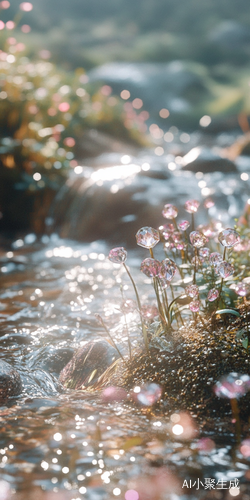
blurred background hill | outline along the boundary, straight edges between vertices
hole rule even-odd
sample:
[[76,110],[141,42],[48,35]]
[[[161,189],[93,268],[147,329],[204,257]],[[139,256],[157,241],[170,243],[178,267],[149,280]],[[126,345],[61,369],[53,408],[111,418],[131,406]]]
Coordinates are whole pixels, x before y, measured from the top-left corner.
[[[83,65],[86,69],[110,61],[140,61],[163,62],[179,59],[187,59],[211,66],[221,63],[239,66],[249,64],[250,48],[250,3],[246,0],[207,0],[203,2],[196,0],[108,0],[104,2],[99,0],[33,0],[34,9],[22,18],[33,28],[30,34],[30,51],[38,50],[41,45],[51,51],[54,60],[69,68]],[[9,10],[4,13],[6,18],[14,17],[20,2],[13,0]]]

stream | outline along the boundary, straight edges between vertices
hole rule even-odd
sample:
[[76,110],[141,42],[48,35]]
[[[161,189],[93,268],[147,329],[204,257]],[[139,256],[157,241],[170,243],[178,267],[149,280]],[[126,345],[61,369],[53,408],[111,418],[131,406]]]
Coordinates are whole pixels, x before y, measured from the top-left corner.
[[[129,224],[145,223],[141,213],[133,219],[129,206],[117,221],[116,243],[104,230],[101,239],[96,229],[95,240],[88,243],[82,232],[78,239],[86,242],[73,241],[69,221],[82,225],[81,217],[92,217],[92,224],[100,217],[100,193],[104,193],[101,208],[105,214],[107,200],[123,188],[134,193],[139,185],[146,188],[138,198],[141,207],[148,203],[161,224],[161,206],[174,200],[177,206],[190,198],[204,199],[211,196],[219,203],[209,209],[209,217],[218,218],[227,228],[242,211],[249,196],[248,172],[250,165],[248,158],[239,158],[235,172],[225,173],[216,171],[210,173],[183,171],[170,154],[164,154],[159,158],[151,151],[142,151],[135,157],[127,157],[124,164],[124,155],[105,155],[91,162],[86,168],[76,167],[69,180],[69,190],[75,185],[84,198],[90,189],[93,202],[90,212],[81,211],[81,205],[68,204],[65,219],[60,221],[61,237],[51,228],[56,220],[56,206],[48,222],[51,234],[43,236],[38,240],[34,234],[21,235],[13,242],[2,240],[0,258],[0,326],[1,344],[0,357],[17,369],[22,377],[23,393],[0,408],[1,431],[0,438],[0,500],[17,499],[68,499],[109,500],[114,498],[129,500],[145,500],[230,499],[234,497],[244,500],[250,499],[250,441],[243,447],[236,444],[233,426],[222,420],[197,422],[195,416],[186,412],[171,415],[127,401],[107,401],[102,393],[96,394],[64,389],[58,381],[59,372],[67,364],[74,350],[88,341],[106,338],[106,334],[94,315],[101,315],[122,352],[127,353],[127,323],[133,348],[137,348],[141,341],[138,332],[139,319],[133,289],[124,270],[107,259],[110,248],[127,241],[132,242],[126,236],[131,229]],[[128,253],[128,265],[139,289],[142,302],[149,314],[153,314],[154,296],[150,280],[140,273],[140,264],[146,253],[141,249],[132,248]],[[248,438],[248,424],[243,427],[244,439]],[[118,240],[120,224],[123,224],[122,241]],[[183,432],[178,435],[177,422],[182,425]],[[165,180],[159,177],[159,172],[167,172]],[[66,191],[66,198],[58,197],[59,206],[68,196]],[[201,222],[208,214],[201,210]]]

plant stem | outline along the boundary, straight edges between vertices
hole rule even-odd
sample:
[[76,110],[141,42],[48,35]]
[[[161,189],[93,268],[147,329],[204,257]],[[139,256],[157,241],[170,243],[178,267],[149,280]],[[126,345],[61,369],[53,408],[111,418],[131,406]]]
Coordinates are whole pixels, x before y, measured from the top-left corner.
[[195,260],[194,269],[193,284],[196,284],[196,278],[197,266],[198,250],[199,249],[195,248]]
[[238,403],[236,398],[232,398],[231,400],[230,398],[232,412],[233,418],[235,421],[236,438],[238,443],[240,443],[241,439],[241,429],[239,413]]
[[141,308],[141,304],[138,292],[134,281],[131,274],[127,267],[125,263],[123,263],[123,265],[130,279],[134,289],[138,306],[140,316],[141,320],[142,331],[143,333],[144,341],[147,352],[149,352],[148,341],[147,332],[144,324],[142,319]]
[[121,358],[125,361],[123,356],[120,351],[113,339],[111,335],[102,318],[99,314],[97,314],[95,315],[98,320],[103,327],[109,337],[111,341],[113,346],[114,346],[118,353]]
[[195,226],[194,213],[191,213],[191,230],[194,231],[195,230]]

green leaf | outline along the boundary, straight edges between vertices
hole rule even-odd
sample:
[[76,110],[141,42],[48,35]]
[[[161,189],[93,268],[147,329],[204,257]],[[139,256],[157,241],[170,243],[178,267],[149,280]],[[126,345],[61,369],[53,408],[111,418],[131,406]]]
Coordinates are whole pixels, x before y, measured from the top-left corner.
[[137,436],[134,437],[129,439],[125,441],[124,446],[123,444],[122,449],[126,451],[130,449],[135,446],[138,446],[142,444],[143,440],[141,437]]
[[245,329],[241,329],[237,331],[236,336],[237,339],[240,339],[247,333]]
[[244,338],[246,339],[242,340],[242,344],[245,349],[247,349],[248,345],[248,338]]
[[223,310],[218,310],[217,309],[216,314],[230,314],[234,315],[238,317],[240,317],[240,313],[236,310],[232,309],[221,309]]

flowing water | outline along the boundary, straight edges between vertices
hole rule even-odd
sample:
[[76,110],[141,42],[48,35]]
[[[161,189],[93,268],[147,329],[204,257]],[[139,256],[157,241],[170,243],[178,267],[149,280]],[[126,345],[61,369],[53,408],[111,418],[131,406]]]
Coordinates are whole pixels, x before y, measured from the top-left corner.
[[[58,382],[58,374],[70,358],[74,349],[93,339],[105,338],[106,334],[95,317],[96,312],[101,315],[123,353],[127,353],[127,324],[134,348],[140,343],[139,320],[132,288],[124,269],[107,261],[110,245],[100,240],[87,244],[59,238],[56,234],[44,236],[38,241],[32,233],[9,243],[3,241],[0,259],[1,282],[0,293],[0,310],[1,358],[8,362],[20,372],[23,384],[23,393],[0,408],[1,429],[0,442],[0,499],[17,498],[46,498],[102,500],[115,498],[128,500],[228,499],[234,497],[245,500],[250,499],[250,445],[248,441],[243,455],[235,441],[234,427],[223,421],[196,422],[196,418],[186,413],[170,415],[128,402],[106,402],[101,395],[64,389]],[[215,190],[231,211],[224,211],[226,222],[236,215],[236,211],[242,207],[248,195],[248,183],[241,178],[242,167],[237,172],[226,176],[220,173],[198,175],[188,172],[183,174],[186,179],[184,192],[191,197],[205,187]],[[153,291],[148,279],[139,272],[141,257],[145,253],[140,250],[130,250],[128,264],[138,286],[143,304],[152,305]],[[180,190],[180,172],[169,172],[172,189]],[[243,427],[244,437],[248,437],[248,426]],[[143,155],[136,164],[145,163]],[[198,185],[201,179],[206,183]]]

